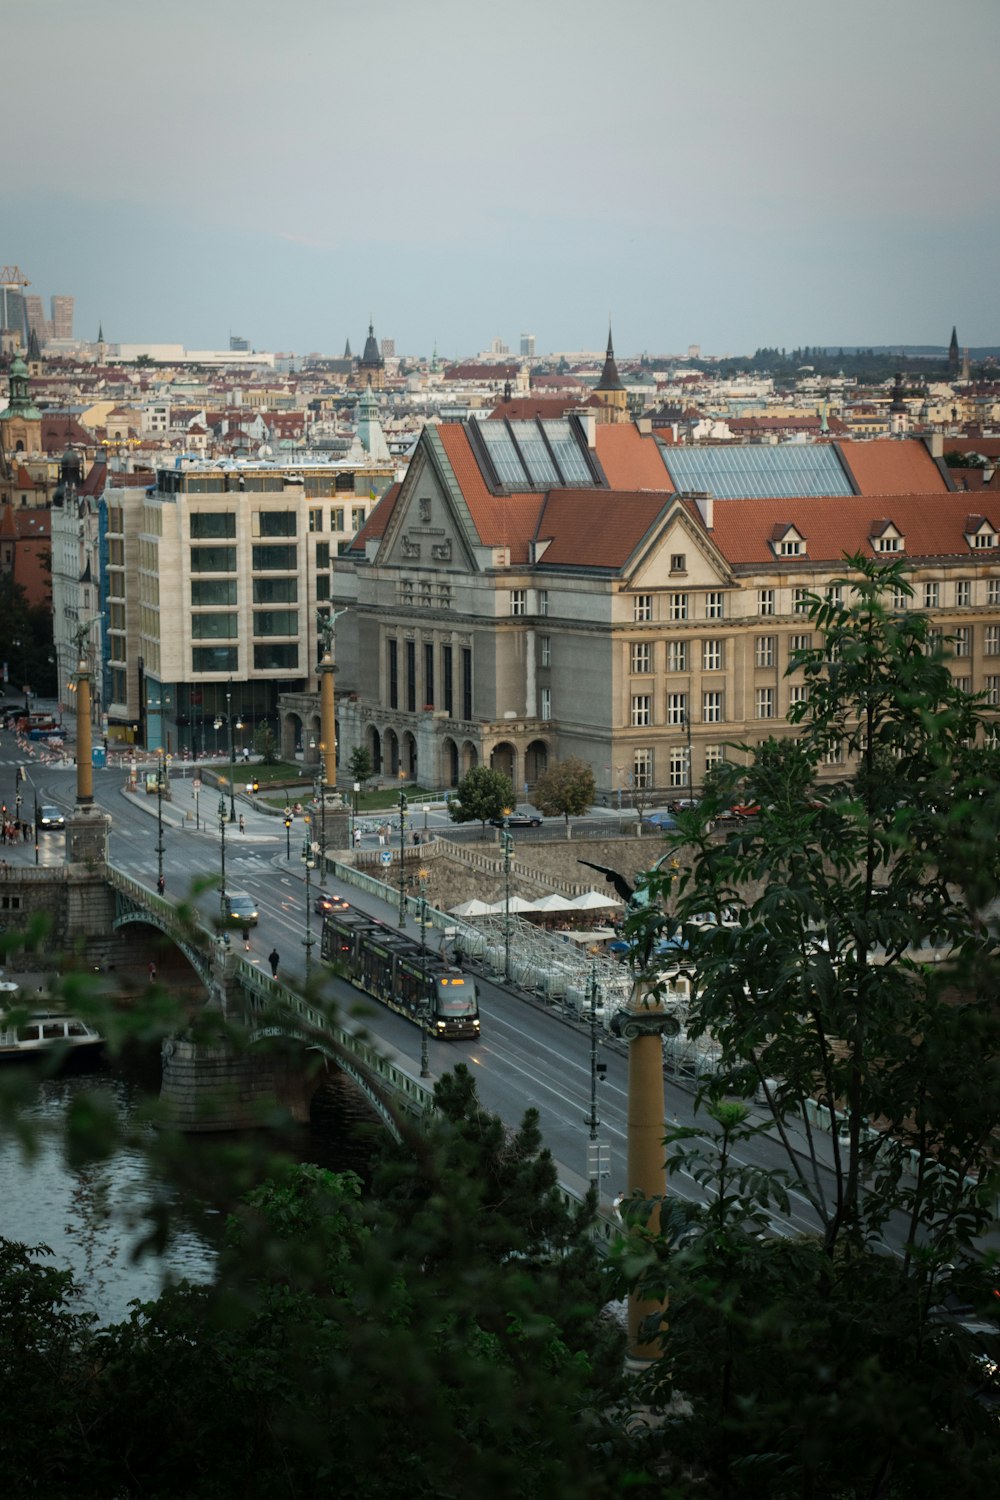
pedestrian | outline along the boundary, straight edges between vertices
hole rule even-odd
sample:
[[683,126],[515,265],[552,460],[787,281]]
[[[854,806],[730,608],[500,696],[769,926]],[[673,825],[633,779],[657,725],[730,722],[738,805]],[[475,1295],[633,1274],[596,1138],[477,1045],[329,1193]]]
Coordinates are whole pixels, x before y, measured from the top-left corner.
[[158,876],[157,883],[157,888],[159,896],[163,896],[165,891],[165,878],[162,874]]
[[362,834],[360,828],[355,828],[353,836],[353,840],[356,848],[360,848],[362,840]]
[[268,960],[271,968],[272,976],[276,979],[280,960],[277,948],[273,948],[268,956]]
[[242,935],[244,951],[250,951],[250,931],[249,926],[244,925],[242,929]]
[[248,764],[250,761],[250,752],[248,747],[244,747],[243,752],[243,759],[245,764]]
[[149,982],[152,984],[156,982],[156,966],[155,961],[151,960],[148,965]]
[[245,824],[244,815],[241,814],[239,818],[239,830],[241,834],[245,834]]
[[31,833],[31,824],[27,821],[23,821],[23,839],[26,843],[30,841]]

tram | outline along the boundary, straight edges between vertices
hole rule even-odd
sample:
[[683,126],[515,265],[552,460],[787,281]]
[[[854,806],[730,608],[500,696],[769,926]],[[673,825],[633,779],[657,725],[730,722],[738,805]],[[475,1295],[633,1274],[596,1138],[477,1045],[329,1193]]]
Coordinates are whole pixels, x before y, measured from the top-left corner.
[[354,907],[325,915],[322,932],[321,955],[324,961],[336,967],[354,984],[391,1009],[427,1028],[440,1039],[477,1039],[481,1032],[476,984],[469,974],[429,951],[416,940]]

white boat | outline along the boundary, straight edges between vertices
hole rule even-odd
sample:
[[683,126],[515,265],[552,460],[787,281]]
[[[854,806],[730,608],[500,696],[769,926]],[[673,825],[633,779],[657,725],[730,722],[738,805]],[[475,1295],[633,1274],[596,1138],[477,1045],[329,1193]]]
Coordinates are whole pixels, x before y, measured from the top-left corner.
[[0,1060],[33,1055],[59,1045],[73,1052],[99,1048],[105,1040],[99,1032],[77,1017],[54,1011],[32,1011],[17,1025],[12,1024],[9,1016],[0,1014]]

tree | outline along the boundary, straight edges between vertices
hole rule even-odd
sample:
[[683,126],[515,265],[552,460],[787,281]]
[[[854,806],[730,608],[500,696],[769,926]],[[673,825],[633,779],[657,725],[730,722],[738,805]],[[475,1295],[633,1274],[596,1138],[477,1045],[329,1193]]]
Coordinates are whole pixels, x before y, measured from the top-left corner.
[[568,834],[570,816],[579,816],[587,812],[593,804],[596,796],[596,783],[592,768],[577,757],[569,757],[563,761],[552,763],[536,782],[533,793],[534,805],[546,816],[564,815]]
[[353,780],[364,786],[373,774],[373,766],[371,756],[366,746],[358,745],[352,751],[348,760],[348,766]]
[[254,746],[264,765],[272,765],[277,764],[279,759],[278,748],[274,734],[269,725],[263,724],[256,731],[254,737]]
[[504,773],[481,765],[471,768],[458,785],[455,796],[449,799],[449,813],[451,820],[457,823],[480,821],[484,831],[487,821],[502,817],[504,810],[514,807],[514,795],[511,781]]
[[[939,1316],[947,1295],[982,1304],[997,1327],[989,1276],[974,1252],[993,1217],[998,1184],[995,1143],[1000,1126],[1000,1014],[995,1003],[1000,946],[980,914],[1000,890],[1000,755],[988,706],[958,689],[925,615],[893,606],[910,588],[901,562],[886,564],[856,556],[841,584],[849,605],[814,597],[809,613],[820,643],[794,655],[789,668],[809,689],[790,714],[799,736],[742,748],[750,764],[729,767],[708,785],[700,810],[680,816],[675,842],[683,867],[676,894],[652,877],[686,943],[692,995],[685,1022],[689,1036],[711,1035],[721,1050],[720,1072],[702,1090],[706,1100],[757,1095],[786,1150],[787,1183],[802,1203],[808,1227],[799,1241],[761,1244],[755,1212],[779,1186],[745,1182],[724,1223],[700,1212],[644,1246],[649,1261],[640,1281],[652,1296],[670,1297],[672,1371],[695,1405],[687,1437],[702,1437],[714,1495],[907,1497],[940,1494],[952,1459],[963,1468],[962,1490],[997,1481],[995,1442],[987,1449],[967,1333]],[[719,844],[704,823],[728,805],[738,786],[761,807],[759,816]],[[732,1148],[745,1149],[742,1121],[729,1118],[709,1170],[722,1203]],[[904,1232],[899,1260],[877,1252],[889,1220]],[[846,766],[836,781],[825,780],[830,762]],[[651,1389],[662,1400],[663,1371]],[[707,1440],[714,1420],[721,1442]]]

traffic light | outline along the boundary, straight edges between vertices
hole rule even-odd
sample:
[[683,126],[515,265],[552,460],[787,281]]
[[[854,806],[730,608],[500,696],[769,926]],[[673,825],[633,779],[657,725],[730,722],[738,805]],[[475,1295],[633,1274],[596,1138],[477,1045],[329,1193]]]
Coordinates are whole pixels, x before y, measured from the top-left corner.
[[7,804],[4,802],[0,808],[0,813],[5,821],[7,817]]
[[291,817],[284,817],[284,825],[288,830],[292,825],[292,821]]
[[259,781],[255,778],[252,783],[252,790],[255,795],[259,790]]
[[405,812],[408,806],[408,800],[406,794],[401,792],[399,796],[399,803],[401,812]]

